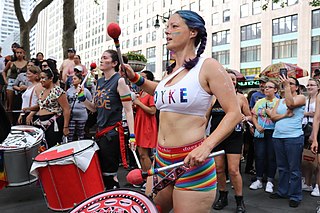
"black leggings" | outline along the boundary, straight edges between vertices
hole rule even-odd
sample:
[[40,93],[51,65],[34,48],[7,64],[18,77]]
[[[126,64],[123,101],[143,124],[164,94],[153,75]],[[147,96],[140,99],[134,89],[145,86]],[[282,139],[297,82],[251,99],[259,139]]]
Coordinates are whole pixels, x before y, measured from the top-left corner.
[[[57,132],[54,131],[54,122],[52,122],[45,132],[45,138],[47,142],[48,146],[48,148],[50,148],[54,146],[58,143],[61,143],[62,141],[63,132],[64,118],[65,117],[61,116],[57,118],[56,121],[58,125],[59,131]],[[52,115],[47,115],[39,116],[40,121],[50,120],[49,119],[54,115],[50,114]]]

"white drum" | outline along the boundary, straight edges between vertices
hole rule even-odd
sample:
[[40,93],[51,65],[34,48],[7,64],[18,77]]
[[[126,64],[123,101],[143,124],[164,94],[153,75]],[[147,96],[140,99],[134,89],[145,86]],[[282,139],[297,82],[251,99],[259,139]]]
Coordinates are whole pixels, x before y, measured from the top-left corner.
[[1,177],[5,177],[8,186],[20,186],[24,185],[29,184],[37,180],[37,178],[29,173],[32,164],[32,160],[39,154],[39,150],[41,143],[44,139],[44,134],[43,130],[32,126],[21,125],[19,126],[13,126],[10,133],[6,139],[0,145],[0,173],[5,174]]

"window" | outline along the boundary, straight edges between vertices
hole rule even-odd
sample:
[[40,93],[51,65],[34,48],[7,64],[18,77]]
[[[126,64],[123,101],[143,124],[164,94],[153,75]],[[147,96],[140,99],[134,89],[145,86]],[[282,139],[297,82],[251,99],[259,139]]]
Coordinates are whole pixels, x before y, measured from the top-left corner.
[[156,31],[153,31],[152,34],[152,41],[155,41],[156,39]]
[[154,47],[149,47],[151,48],[147,48],[146,53],[146,58],[154,58],[155,56],[155,52],[156,48]]
[[138,45],[141,45],[142,43],[142,36],[141,34],[138,38]]
[[293,16],[289,16],[276,19],[273,20],[273,35],[279,35],[293,32],[297,32],[298,24],[298,16],[296,15],[291,15]]
[[150,62],[152,63],[147,63],[146,66],[146,70],[148,70],[152,72],[155,72],[155,62]]
[[212,19],[211,21],[212,25],[215,25],[219,24],[219,17],[217,12],[213,14],[212,13],[212,17],[211,15]]
[[250,24],[252,25],[242,26],[241,29],[241,41],[243,41],[248,40],[261,38],[261,23]]
[[273,2],[272,4],[272,8],[273,10],[282,8],[286,6],[290,6],[298,3],[298,0],[281,0],[277,2]]
[[166,44],[164,44],[163,47],[163,56],[166,56],[167,55],[167,51]]
[[146,41],[147,43],[150,42],[150,33],[147,33],[146,36]]
[[137,44],[137,37],[134,37],[133,44],[133,46],[136,46]]
[[253,46],[241,48],[241,62],[247,62],[260,61],[261,59],[261,46],[259,45],[255,46]]
[[229,64],[230,62],[230,52],[229,50],[225,50],[225,51],[214,52],[212,53],[212,57],[214,58],[222,64]]
[[223,22],[229,22],[230,20],[230,9],[226,9],[228,10],[224,10],[223,13]]
[[293,57],[297,57],[297,40],[291,40],[289,41],[285,41],[274,43],[273,42],[272,53],[272,58],[274,59],[289,58]]
[[225,30],[227,31],[223,31],[217,32],[212,34],[212,45],[215,46],[227,44],[231,43],[230,42],[230,30]]
[[241,18],[246,17],[249,15],[249,4],[244,4],[240,6],[240,16]]
[[190,10],[195,11],[197,10],[196,5],[196,4],[197,3],[194,2],[190,3]]
[[137,32],[138,27],[137,23],[135,24],[134,25],[134,30],[133,31],[134,33]]
[[316,10],[313,10],[312,13],[312,29],[319,28],[320,28],[320,9]]
[[204,7],[203,2],[206,0],[199,0],[198,5],[199,5],[198,9],[199,11],[203,11]]
[[314,55],[320,55],[320,36],[314,36],[313,38],[312,36],[311,50],[311,54]]
[[252,5],[252,13],[253,15],[260,14],[262,10],[260,9],[262,9],[261,2],[260,0],[256,0],[258,1],[254,1]]
[[151,26],[151,18],[149,18],[148,20],[147,18],[147,23],[146,28],[152,27]]
[[142,26],[143,23],[141,22],[139,22],[139,31],[141,31],[143,27]]

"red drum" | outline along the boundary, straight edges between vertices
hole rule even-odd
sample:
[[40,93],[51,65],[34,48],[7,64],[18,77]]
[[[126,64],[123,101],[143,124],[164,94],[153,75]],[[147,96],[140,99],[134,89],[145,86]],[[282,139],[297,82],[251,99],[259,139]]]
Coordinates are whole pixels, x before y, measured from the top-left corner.
[[41,143],[44,139],[44,134],[42,130],[32,126],[20,125],[18,126],[13,126],[10,133],[4,141],[0,145],[0,190],[4,186],[20,186],[24,185],[29,184],[37,180],[37,177],[29,174],[30,169],[32,164],[32,159],[36,157],[39,153]]
[[38,175],[42,185],[47,204],[50,209],[58,211],[71,209],[78,203],[96,194],[104,191],[104,186],[101,174],[100,165],[96,151],[99,149],[96,143],[90,140],[81,140],[53,147],[37,156],[34,161],[30,172],[31,174]]
[[120,212],[127,213],[158,213],[158,210],[152,201],[145,195],[139,192],[127,189],[116,189],[105,192],[99,194],[94,196],[83,202],[77,206],[72,210],[68,213],[85,213],[108,212],[112,212],[116,213]]

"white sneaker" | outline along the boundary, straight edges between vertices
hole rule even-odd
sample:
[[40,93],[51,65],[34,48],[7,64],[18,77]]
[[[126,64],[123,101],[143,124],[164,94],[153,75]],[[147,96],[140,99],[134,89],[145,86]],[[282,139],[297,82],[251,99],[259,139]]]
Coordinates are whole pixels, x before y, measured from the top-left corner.
[[312,192],[311,191],[311,195],[316,197],[320,197],[320,194],[318,184],[316,184]]
[[268,181],[266,185],[265,191],[269,193],[273,193],[273,188],[274,186],[272,182]]
[[262,182],[259,180],[257,180],[251,184],[249,188],[253,190],[260,189],[263,187]]
[[313,190],[313,189],[312,185],[308,186],[307,184],[303,183],[302,185],[302,189],[303,191],[312,192]]

